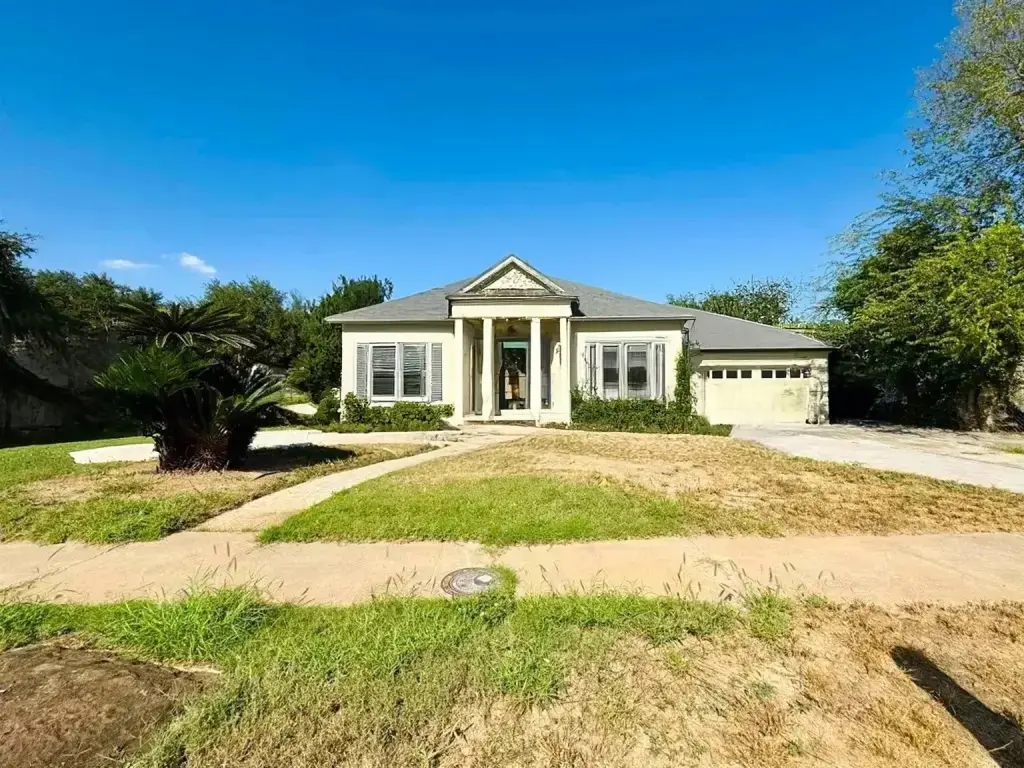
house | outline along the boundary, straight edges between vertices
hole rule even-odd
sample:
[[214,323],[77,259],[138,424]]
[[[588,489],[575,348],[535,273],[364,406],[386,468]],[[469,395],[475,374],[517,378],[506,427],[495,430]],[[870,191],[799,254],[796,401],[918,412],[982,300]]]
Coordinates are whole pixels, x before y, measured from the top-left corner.
[[343,336],[341,396],[353,392],[383,406],[400,401],[448,403],[454,406],[454,422],[499,420],[549,422],[569,422],[571,393],[574,388],[606,398],[673,398],[677,355],[689,348],[693,361],[692,387],[698,411],[714,423],[798,423],[827,421],[828,345],[788,330],[707,312],[641,300],[572,281],[549,277],[516,256],[509,256],[478,276],[396,300],[328,317],[328,322],[340,325]]

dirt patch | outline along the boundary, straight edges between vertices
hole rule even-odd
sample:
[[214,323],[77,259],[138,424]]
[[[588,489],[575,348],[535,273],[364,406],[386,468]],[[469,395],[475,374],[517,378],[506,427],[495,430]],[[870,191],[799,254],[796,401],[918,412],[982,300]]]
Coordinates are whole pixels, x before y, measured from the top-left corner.
[[[1024,612],[1019,605],[946,609],[922,608],[894,614],[866,607],[801,611],[792,637],[779,644],[759,642],[740,632],[711,640],[694,638],[661,647],[633,640],[621,643],[606,657],[590,660],[573,673],[567,691],[551,706],[525,707],[503,698],[464,714],[460,737],[440,764],[448,768],[481,768],[492,765],[636,766],[764,767],[837,765],[876,768],[898,765],[908,768],[1024,767],[1024,636]],[[900,649],[910,648],[936,670],[944,686],[955,686],[960,697],[949,707],[927,690],[928,674],[908,672],[900,663]]]
[[751,512],[759,521],[758,531],[779,534],[828,533],[931,533],[935,532],[1024,531],[1024,496],[1003,491],[944,482],[921,476],[878,471],[861,467],[792,457],[748,442],[703,436],[675,435],[613,435],[579,433],[528,438],[464,456],[432,463],[429,468],[415,469],[394,477],[394,481],[416,484],[438,484],[505,475],[549,476],[579,482],[615,482],[643,487],[673,497],[684,497],[707,507]]
[[196,675],[148,663],[127,660],[109,653],[50,646],[39,646],[0,653],[0,764],[8,768],[35,768],[108,766],[134,753],[160,725],[169,719],[184,697],[202,687]]

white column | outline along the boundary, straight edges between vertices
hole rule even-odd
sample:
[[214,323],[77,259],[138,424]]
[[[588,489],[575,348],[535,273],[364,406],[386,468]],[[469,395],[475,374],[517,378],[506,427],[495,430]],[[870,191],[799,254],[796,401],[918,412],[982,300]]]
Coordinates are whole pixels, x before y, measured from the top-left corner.
[[571,376],[572,354],[568,318],[562,317],[559,321],[560,339],[560,370],[558,380],[558,389],[554,399],[553,408],[563,415],[568,419],[571,412]]
[[465,401],[465,364],[466,357],[464,327],[464,320],[456,317],[454,321],[455,351],[454,380],[454,418],[455,422],[461,422],[466,412]]
[[483,318],[483,341],[481,394],[482,398],[482,415],[484,419],[492,419],[494,415],[494,395],[495,387],[494,364],[494,341],[493,318]]
[[541,332],[541,318],[531,318],[530,325],[529,375],[530,387],[530,403],[535,419],[540,420],[542,400],[542,374],[541,357],[542,353]]

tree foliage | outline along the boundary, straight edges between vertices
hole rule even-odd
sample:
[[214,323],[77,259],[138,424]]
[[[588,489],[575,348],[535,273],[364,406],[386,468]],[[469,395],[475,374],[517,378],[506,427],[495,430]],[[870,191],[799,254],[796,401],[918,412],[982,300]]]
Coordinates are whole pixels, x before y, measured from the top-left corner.
[[117,328],[124,336],[139,344],[151,343],[160,348],[193,347],[201,344],[227,347],[233,350],[254,348],[256,334],[253,328],[244,324],[239,316],[227,308],[214,306],[208,303],[196,304],[173,302],[155,305],[144,302],[125,302],[117,308]]
[[299,296],[290,296],[276,288],[268,280],[252,277],[246,282],[228,282],[212,281],[206,286],[203,302],[211,307],[229,312],[238,317],[242,327],[249,329],[255,340],[254,347],[246,353],[246,358],[254,363],[262,363],[278,369],[288,369],[300,352],[300,333],[305,314],[305,309]]
[[[62,316],[56,305],[38,290],[25,262],[34,251],[31,236],[0,230],[0,403],[15,395],[31,394],[37,397],[54,401],[66,401],[69,397],[67,392],[35,374],[20,363],[16,351],[16,344],[55,352],[63,348],[61,333]],[[0,419],[5,419],[6,409]],[[6,426],[0,422],[0,429]]]
[[300,331],[301,352],[296,359],[289,378],[292,385],[309,394],[314,401],[318,402],[328,390],[339,386],[341,371],[341,333],[337,327],[326,323],[326,318],[332,315],[378,304],[390,299],[394,290],[391,280],[372,275],[352,279],[342,276],[334,283],[331,291],[318,300],[305,305],[306,313]]
[[1019,417],[1019,373],[1024,365],[1024,292],[1022,285],[1024,242],[1019,213],[1024,194],[1024,0],[966,0],[957,6],[960,23],[945,45],[940,61],[921,75],[919,94],[920,127],[911,133],[913,161],[909,172],[893,176],[894,185],[876,210],[859,219],[841,243],[848,261],[839,271],[824,309],[842,324],[834,336],[842,341],[842,384],[862,392],[859,382],[871,381],[875,394],[871,415],[887,415],[913,422],[968,427],[991,426],[1004,417]]
[[745,283],[738,283],[728,290],[711,290],[699,295],[685,294],[668,296],[668,302],[672,304],[730,316],[770,325],[779,325],[789,319],[794,303],[794,287],[789,281],[776,279],[752,279]]

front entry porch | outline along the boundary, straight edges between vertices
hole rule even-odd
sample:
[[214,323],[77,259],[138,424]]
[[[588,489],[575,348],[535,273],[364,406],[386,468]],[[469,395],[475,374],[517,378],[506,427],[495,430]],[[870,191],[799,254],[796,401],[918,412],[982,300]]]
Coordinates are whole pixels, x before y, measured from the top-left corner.
[[455,421],[502,421],[567,422],[570,415],[571,368],[568,318],[517,317],[513,318],[459,318],[455,319],[456,357],[462,368],[460,378],[464,389],[456,399]]

